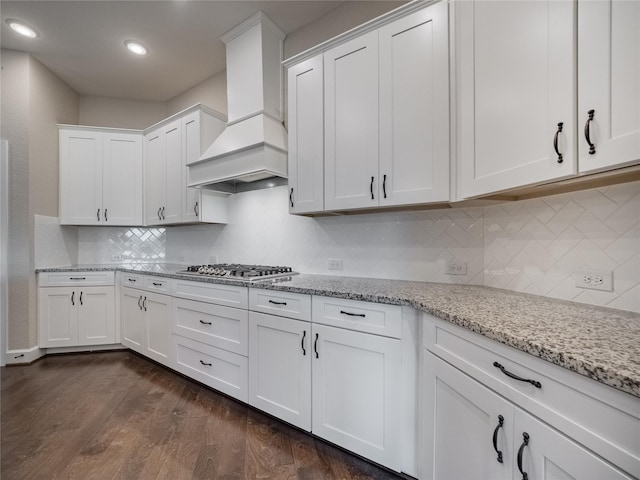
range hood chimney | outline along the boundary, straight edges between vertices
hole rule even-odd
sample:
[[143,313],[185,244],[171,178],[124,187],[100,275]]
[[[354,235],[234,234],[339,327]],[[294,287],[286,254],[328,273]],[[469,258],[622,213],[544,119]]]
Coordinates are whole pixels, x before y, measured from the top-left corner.
[[282,184],[287,175],[287,133],[283,126],[282,69],[281,62],[285,35],[263,12],[258,12],[222,36],[221,40],[226,44],[228,117],[227,127],[198,160],[188,164],[188,186],[231,192],[266,187],[264,180],[270,179],[272,184]]

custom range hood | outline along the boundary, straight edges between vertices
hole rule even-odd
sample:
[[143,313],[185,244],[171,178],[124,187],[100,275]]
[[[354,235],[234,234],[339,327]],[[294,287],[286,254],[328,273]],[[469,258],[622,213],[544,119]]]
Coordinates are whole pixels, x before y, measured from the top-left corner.
[[263,12],[259,12],[220,37],[226,46],[228,121],[226,128],[198,160],[188,164],[188,185],[231,193],[282,184],[287,177],[287,133],[282,123],[283,100],[282,95],[282,58],[284,34]]

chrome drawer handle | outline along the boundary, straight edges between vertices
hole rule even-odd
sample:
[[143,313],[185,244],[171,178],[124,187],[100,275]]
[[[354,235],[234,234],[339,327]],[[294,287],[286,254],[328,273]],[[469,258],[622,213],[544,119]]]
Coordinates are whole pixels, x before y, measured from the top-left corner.
[[526,382],[531,384],[537,388],[541,388],[542,386],[540,382],[535,380],[522,378],[506,370],[504,366],[497,362],[493,362],[493,366],[501,370],[503,374],[518,381]]

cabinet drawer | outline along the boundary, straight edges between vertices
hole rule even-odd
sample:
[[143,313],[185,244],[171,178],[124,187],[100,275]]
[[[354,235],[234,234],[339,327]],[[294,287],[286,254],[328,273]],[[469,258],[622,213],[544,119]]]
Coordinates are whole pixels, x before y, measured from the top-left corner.
[[64,286],[87,285],[114,285],[115,281],[115,276],[113,271],[77,271],[73,272],[40,272],[38,275],[39,286]]
[[176,370],[202,383],[244,402],[248,402],[248,361],[247,357],[208,345],[177,335],[173,335],[174,359],[174,366]]
[[169,293],[170,291],[171,282],[169,278],[163,277],[148,276],[144,276],[144,286],[145,290],[152,291],[156,291],[164,293]]
[[[623,469],[635,475],[640,474],[640,453],[638,449],[640,426],[640,402],[638,398],[573,372],[459,327],[425,314],[423,328],[423,344],[425,348],[526,410],[530,412]],[[540,383],[540,388],[526,381],[519,381],[506,375],[494,363],[499,363],[508,373]]]
[[174,333],[217,347],[236,353],[248,355],[248,311],[240,309],[183,299],[174,298]]
[[312,316],[313,322],[327,325],[396,338],[401,338],[402,328],[402,308],[397,306],[327,297],[312,296]]
[[249,289],[249,300],[250,310],[307,321],[311,321],[311,296],[309,295],[269,290],[255,289]]
[[134,274],[125,272],[118,272],[119,284],[124,287],[129,287],[141,289],[144,287],[144,280],[145,276],[140,274]]
[[238,308],[248,309],[248,288],[230,285],[219,284],[182,280],[178,279],[173,281],[173,296],[188,299],[212,303]]

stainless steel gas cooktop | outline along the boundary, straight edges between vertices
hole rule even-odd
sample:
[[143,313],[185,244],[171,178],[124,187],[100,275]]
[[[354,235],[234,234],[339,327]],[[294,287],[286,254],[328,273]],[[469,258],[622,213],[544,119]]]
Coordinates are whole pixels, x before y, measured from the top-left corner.
[[220,277],[249,282],[274,279],[298,274],[293,272],[291,267],[279,266],[250,265],[240,264],[214,264],[212,265],[193,265],[176,273],[196,276],[209,277]]

